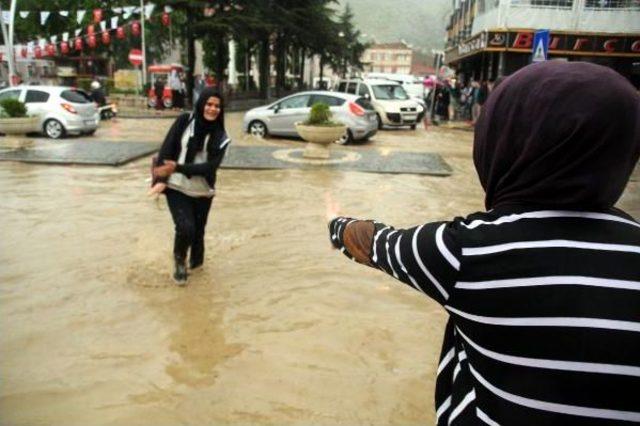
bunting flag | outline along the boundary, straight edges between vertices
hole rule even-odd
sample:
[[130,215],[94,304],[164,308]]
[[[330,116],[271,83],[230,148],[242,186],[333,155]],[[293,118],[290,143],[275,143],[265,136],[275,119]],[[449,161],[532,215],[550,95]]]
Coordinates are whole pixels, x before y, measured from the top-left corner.
[[93,19],[94,23],[98,23],[103,20],[102,19],[103,14],[102,13],[102,9],[101,9],[98,8],[93,10]]
[[131,25],[131,31],[132,35],[137,36],[141,35],[140,34],[140,28],[141,30],[140,24],[138,21],[134,21]]
[[133,13],[136,8],[135,6],[126,6],[128,7],[123,7],[123,11],[124,13],[123,17],[124,19],[128,19]]
[[[140,13],[140,19],[150,19],[155,10],[161,10],[157,17],[162,25],[167,26],[171,24],[170,12],[174,10],[170,5],[156,8],[156,4],[148,3],[143,7],[130,6],[124,7],[117,7],[109,10],[121,16],[104,17],[104,9],[90,9],[92,21],[87,27],[85,36],[81,35],[83,27],[77,29],[73,32],[65,32],[60,35],[47,36],[28,42],[24,45],[17,45],[15,55],[22,58],[34,57],[39,58],[57,55],[68,55],[71,50],[82,51],[85,44],[94,49],[101,45],[109,45],[112,41],[110,32],[115,30],[115,38],[122,40],[126,38],[126,27],[130,27],[130,34],[135,37],[140,36],[141,32],[141,21],[137,19],[130,22],[119,23],[135,14]],[[35,11],[18,11],[20,17],[25,19],[33,12],[40,15],[40,23],[44,26],[52,14],[68,17],[74,12],[67,10],[45,11]],[[75,18],[80,26],[86,15],[86,10],[77,10]],[[0,21],[8,22],[11,17],[9,11],[3,11],[0,17]],[[209,12],[212,16],[221,7],[205,7],[205,14]],[[105,18],[93,24],[97,16]],[[100,29],[96,28],[99,23]]]
[[155,7],[155,4],[151,3],[144,7],[144,13],[145,19],[149,19]]
[[46,22],[50,14],[50,12],[48,11],[41,11],[40,13],[40,17],[41,25],[45,25]]

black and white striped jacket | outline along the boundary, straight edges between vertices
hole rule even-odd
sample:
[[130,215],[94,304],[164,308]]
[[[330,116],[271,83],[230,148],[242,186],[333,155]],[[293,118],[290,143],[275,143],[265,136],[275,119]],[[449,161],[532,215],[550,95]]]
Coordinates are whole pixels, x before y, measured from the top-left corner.
[[[511,209],[479,213],[447,222],[431,223],[405,230],[395,229],[378,222],[371,250],[372,263],[378,268],[439,302],[449,313],[436,380],[436,412],[438,425],[599,425],[640,423],[640,224],[618,210],[605,213],[568,211]],[[342,242],[344,230],[353,219],[337,218],[330,225],[332,241],[348,255]]]

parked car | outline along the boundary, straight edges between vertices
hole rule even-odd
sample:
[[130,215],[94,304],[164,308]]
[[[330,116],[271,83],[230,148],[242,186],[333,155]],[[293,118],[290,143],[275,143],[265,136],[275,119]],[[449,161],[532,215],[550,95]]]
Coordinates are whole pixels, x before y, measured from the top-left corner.
[[341,122],[347,126],[347,131],[337,143],[346,144],[355,141],[367,140],[377,132],[377,125],[376,114],[367,99],[354,95],[324,91],[308,91],[294,94],[281,99],[271,104],[249,110],[244,116],[243,125],[244,131],[259,137],[263,137],[268,134],[280,136],[299,137],[295,127],[295,123],[304,121],[309,114],[312,105],[318,102],[323,102],[329,105],[334,121]]
[[17,99],[25,103],[28,115],[36,115],[40,117],[39,127],[46,136],[53,139],[59,139],[68,134],[84,134],[91,135],[97,130],[100,118],[97,106],[84,91],[73,88],[62,86],[16,86],[0,90],[0,100],[11,98]]
[[410,126],[413,130],[425,115],[425,108],[416,101],[411,98],[400,84],[386,79],[349,79],[339,81],[336,87],[337,92],[349,93],[356,94],[370,100],[371,104],[376,111],[378,123],[378,128],[382,129],[385,126]]
[[366,77],[370,79],[383,79],[393,81],[401,84],[404,89],[411,98],[419,103],[422,107],[426,109],[426,104],[425,100],[428,92],[425,89],[422,78],[407,74],[383,73],[370,72],[366,74]]

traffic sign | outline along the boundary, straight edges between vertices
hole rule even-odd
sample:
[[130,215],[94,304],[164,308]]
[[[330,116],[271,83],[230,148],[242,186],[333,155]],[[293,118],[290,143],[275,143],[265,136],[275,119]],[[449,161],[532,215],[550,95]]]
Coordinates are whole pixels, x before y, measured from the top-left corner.
[[131,49],[129,53],[128,58],[129,61],[132,65],[137,66],[141,65],[143,61],[143,58],[142,51],[138,49]]
[[537,30],[534,35],[534,39],[532,45],[532,61],[533,63],[546,61],[548,56],[549,37],[550,31],[548,30]]

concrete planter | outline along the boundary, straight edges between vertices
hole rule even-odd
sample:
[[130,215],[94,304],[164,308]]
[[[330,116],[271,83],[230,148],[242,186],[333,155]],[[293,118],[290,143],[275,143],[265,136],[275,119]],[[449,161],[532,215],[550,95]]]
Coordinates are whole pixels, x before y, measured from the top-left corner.
[[305,125],[301,123],[296,123],[295,125],[298,133],[305,141],[309,142],[303,156],[306,158],[316,158],[327,159],[330,157],[329,148],[330,144],[339,139],[346,132],[346,126],[342,125],[336,126],[321,126]]
[[33,117],[7,118],[0,118],[0,133],[4,133],[6,135],[23,135],[28,133],[35,132],[39,131],[39,117],[35,116]]

